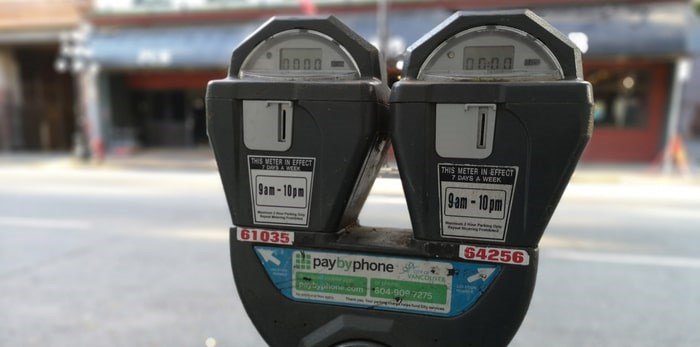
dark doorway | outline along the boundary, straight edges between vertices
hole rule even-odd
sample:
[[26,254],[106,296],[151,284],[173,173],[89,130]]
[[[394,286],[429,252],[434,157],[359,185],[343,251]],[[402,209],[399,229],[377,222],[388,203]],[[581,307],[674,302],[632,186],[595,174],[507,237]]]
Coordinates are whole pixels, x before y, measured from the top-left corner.
[[54,70],[54,61],[57,54],[57,47],[35,47],[18,49],[14,54],[19,64],[19,69],[22,99],[20,110],[22,116],[24,149],[37,150],[69,150],[72,144],[72,135],[75,127],[74,106],[74,87],[69,74],[65,73],[59,73]]
[[185,146],[189,144],[191,136],[186,130],[186,101],[185,92],[177,90],[172,91],[139,91],[135,92],[132,100],[135,108],[134,112],[141,128],[140,142],[146,146],[163,146],[172,147]]

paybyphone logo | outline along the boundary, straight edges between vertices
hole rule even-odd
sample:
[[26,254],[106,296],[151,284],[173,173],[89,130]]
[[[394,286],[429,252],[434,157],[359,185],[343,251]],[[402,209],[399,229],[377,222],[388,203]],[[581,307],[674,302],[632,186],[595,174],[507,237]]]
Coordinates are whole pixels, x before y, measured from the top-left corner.
[[297,253],[295,256],[295,268],[298,270],[310,270],[312,267],[312,257],[303,253]]
[[298,270],[319,270],[351,272],[366,271],[390,273],[394,272],[394,264],[365,258],[355,259],[338,255],[316,255],[312,256],[307,253],[295,253],[294,267]]

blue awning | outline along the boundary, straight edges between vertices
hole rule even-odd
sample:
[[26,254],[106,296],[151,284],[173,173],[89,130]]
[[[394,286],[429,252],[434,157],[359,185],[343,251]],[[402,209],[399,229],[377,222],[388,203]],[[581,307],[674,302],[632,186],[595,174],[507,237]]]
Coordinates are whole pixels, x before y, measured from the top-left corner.
[[92,57],[101,67],[111,68],[225,68],[229,63],[233,49],[246,37],[256,30],[263,22],[259,22],[229,25],[190,26],[176,27],[134,28],[106,31],[99,31],[93,34],[87,44],[88,48],[92,53]]
[[[400,11],[389,12],[387,20],[388,41],[388,55],[397,55],[401,53],[409,46],[450,16],[453,12],[448,10],[438,9],[424,9],[422,10]],[[377,16],[374,12],[370,14],[359,14],[339,15],[338,18],[368,41],[376,44],[378,40]],[[400,47],[400,51],[395,51]]]
[[[244,39],[258,28],[265,20],[253,22],[241,23],[229,25],[190,26],[176,27],[127,28],[95,31],[88,40],[87,47],[92,53],[92,57],[101,67],[110,69],[169,68],[227,68],[233,49]],[[393,13],[389,16],[390,45],[401,46],[402,50],[449,16],[450,12],[443,10],[424,10]],[[377,32],[376,13],[363,13],[338,16],[340,20],[369,41],[377,42]]]
[[[565,34],[578,33],[579,38],[584,37],[588,48],[583,57],[650,57],[690,55],[700,52],[700,25],[689,4],[685,3],[597,6],[576,8],[537,9],[536,12]],[[103,68],[119,69],[160,68],[226,68],[234,48],[262,24],[264,20],[226,25],[213,25],[114,29],[95,31],[86,43],[93,58]],[[389,42],[389,53],[395,56],[451,15],[451,11],[439,9],[390,12],[388,20]],[[375,13],[340,14],[338,18],[370,42],[377,42],[377,22]]]
[[700,53],[700,22],[688,3],[657,3],[655,4],[625,5],[615,5],[577,8],[555,9],[542,9],[535,12],[566,35],[577,33],[585,34],[587,50],[583,57],[613,58],[618,57],[667,57],[693,55]]

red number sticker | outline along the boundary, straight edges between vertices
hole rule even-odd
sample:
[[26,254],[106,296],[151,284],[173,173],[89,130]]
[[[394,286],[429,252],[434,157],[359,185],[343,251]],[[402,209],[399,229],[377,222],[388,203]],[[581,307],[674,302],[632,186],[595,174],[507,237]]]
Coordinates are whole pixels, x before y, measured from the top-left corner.
[[237,241],[255,242],[277,244],[282,244],[289,245],[293,244],[294,238],[294,233],[286,231],[266,230],[237,227]]
[[500,263],[518,265],[529,265],[529,255],[525,250],[500,248],[484,247],[460,245],[459,253],[459,257],[463,259],[470,260],[488,262]]

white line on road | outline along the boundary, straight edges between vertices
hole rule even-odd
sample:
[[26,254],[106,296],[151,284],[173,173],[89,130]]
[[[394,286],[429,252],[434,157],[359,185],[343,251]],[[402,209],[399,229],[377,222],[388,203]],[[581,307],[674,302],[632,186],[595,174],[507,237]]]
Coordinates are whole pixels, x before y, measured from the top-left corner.
[[367,200],[368,203],[381,204],[406,205],[406,201],[404,197],[392,196],[370,195]]
[[83,220],[59,219],[23,217],[0,216],[0,227],[10,227],[31,228],[54,229],[70,229],[74,230],[76,229],[85,230],[90,228],[93,226],[90,222]]
[[557,259],[590,262],[619,264],[632,265],[658,266],[700,269],[700,258],[686,257],[680,257],[656,255],[633,254],[611,253],[587,252],[568,250],[543,250],[541,255],[545,258],[552,258]]

